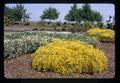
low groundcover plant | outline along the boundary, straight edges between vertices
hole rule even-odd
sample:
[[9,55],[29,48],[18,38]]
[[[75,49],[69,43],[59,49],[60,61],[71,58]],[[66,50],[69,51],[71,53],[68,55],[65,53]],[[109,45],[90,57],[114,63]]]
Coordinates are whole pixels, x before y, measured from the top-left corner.
[[36,52],[31,55],[32,57],[32,68],[39,71],[52,71],[60,73],[65,75],[79,73],[90,73],[94,74],[95,73],[99,73],[106,69],[107,69],[107,64],[108,60],[104,53],[105,52],[100,51],[98,48],[94,48],[94,46],[81,41],[74,41],[66,40],[54,39],[54,40],[46,45],[41,47],[36,50]]
[[[18,34],[18,38],[17,35],[17,34],[12,35],[11,33],[11,35],[7,35],[7,36],[4,40],[4,57],[7,58],[14,58],[21,55],[35,52],[37,48],[42,46],[48,42],[51,41],[52,38],[51,37],[36,35],[27,35],[29,36],[25,35],[22,35],[22,36]],[[10,38],[7,38],[8,37]]]
[[104,40],[109,41],[114,41],[115,39],[115,32],[113,30],[107,29],[94,28],[89,30],[88,29],[87,34],[88,36],[98,39],[100,41]]
[[38,32],[5,32],[4,39],[4,57],[7,58],[5,57],[13,58],[24,54],[31,53],[35,52],[38,48],[39,47],[40,47],[44,45],[48,42],[50,42],[52,39],[57,38],[64,40],[78,40],[83,41],[89,44],[96,46],[98,45],[98,41],[96,41],[96,40],[89,37],[85,35],[79,34],[65,34],[61,33],[57,34],[54,33],[50,34],[52,33]]

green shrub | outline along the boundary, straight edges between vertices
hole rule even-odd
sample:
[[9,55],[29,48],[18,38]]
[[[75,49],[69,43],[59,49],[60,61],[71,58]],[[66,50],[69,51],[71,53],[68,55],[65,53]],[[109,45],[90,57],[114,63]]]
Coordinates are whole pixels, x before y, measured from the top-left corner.
[[25,22],[24,25],[26,26],[30,25],[30,22]]
[[96,27],[100,27],[101,29],[105,28],[103,26],[103,23],[98,23],[97,22]]
[[33,28],[32,31],[36,31],[40,29],[37,28]]
[[73,27],[71,24],[67,23],[63,25],[63,31],[71,31],[71,30]]
[[78,33],[75,33],[63,34],[60,33],[56,34],[51,33],[47,34],[46,32],[46,35],[50,37],[57,38],[64,40],[78,40],[83,41],[89,44],[91,44],[96,47],[97,45],[98,47],[98,43],[99,44],[97,40],[88,36]]
[[40,27],[43,26],[43,27],[47,27],[48,25],[49,24],[45,21],[40,21],[39,23]]
[[85,32],[90,29],[93,28],[93,27],[89,21],[86,21],[83,25],[83,27],[81,27],[81,31],[84,32]]
[[82,29],[79,23],[75,23],[77,24],[74,24],[71,30],[74,34],[74,32],[78,32],[83,31],[80,29]]
[[62,23],[60,22],[56,22],[56,26],[60,27],[61,25],[62,27]]

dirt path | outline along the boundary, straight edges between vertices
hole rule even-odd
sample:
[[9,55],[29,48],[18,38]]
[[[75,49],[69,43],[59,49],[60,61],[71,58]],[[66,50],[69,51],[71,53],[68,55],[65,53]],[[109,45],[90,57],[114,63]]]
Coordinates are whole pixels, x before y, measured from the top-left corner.
[[6,59],[4,62],[4,69],[5,77],[8,78],[114,78],[115,74],[115,45],[112,43],[101,43],[99,46],[101,50],[103,50],[106,54],[109,60],[109,66],[108,70],[105,71],[99,74],[89,75],[91,74],[79,74],[71,76],[64,76],[60,74],[52,72],[38,72],[32,69],[31,66],[31,60],[32,62],[30,55],[32,54],[23,55],[14,59],[10,60]]

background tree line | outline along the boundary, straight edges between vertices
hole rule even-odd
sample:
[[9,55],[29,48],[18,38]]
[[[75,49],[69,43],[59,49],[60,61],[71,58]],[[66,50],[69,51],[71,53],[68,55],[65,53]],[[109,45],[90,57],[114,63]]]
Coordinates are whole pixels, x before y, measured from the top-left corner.
[[[93,21],[100,22],[102,21],[102,16],[99,12],[95,11],[92,10],[90,5],[89,4],[85,4],[81,7],[83,8],[77,8],[77,4],[73,4],[73,5],[66,16],[65,17],[64,19],[67,21],[73,22],[74,20],[76,23],[80,23],[82,21],[88,21],[95,22]],[[27,10],[23,7],[25,6],[21,4],[17,4],[15,7],[11,8],[10,8],[6,6],[4,8],[4,15],[10,18],[11,20],[16,21],[25,21],[25,20],[30,18],[30,14],[25,12],[27,12]],[[43,10],[43,14],[39,17],[43,20],[47,19],[51,22],[53,20],[55,20],[59,17],[60,13],[56,8],[49,7],[48,9]]]
[[25,21],[30,18],[30,14],[26,12],[28,11],[23,7],[25,6],[21,4],[16,4],[16,6],[12,8],[10,8],[5,5],[4,8],[4,16],[8,17],[10,20],[15,21]]
[[77,8],[77,6],[75,3],[71,8],[71,9],[67,15],[65,17],[66,20],[69,21],[75,21],[80,23],[82,21],[88,21],[86,20],[90,21],[94,21],[101,22],[102,20],[102,16],[99,12],[95,11],[92,10],[90,5],[86,4],[81,7],[83,8]]

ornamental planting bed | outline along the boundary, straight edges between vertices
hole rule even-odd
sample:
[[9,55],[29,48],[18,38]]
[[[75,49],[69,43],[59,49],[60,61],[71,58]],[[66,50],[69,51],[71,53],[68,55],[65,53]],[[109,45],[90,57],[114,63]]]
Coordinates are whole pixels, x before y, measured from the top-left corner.
[[5,59],[4,64],[4,74],[6,78],[114,78],[115,74],[115,47],[114,43],[100,43],[99,45],[100,49],[104,51],[106,54],[109,60],[108,67],[109,65],[108,70],[105,71],[99,74],[93,74],[95,75],[87,74],[78,74],[71,76],[65,76],[61,74],[52,72],[40,72],[39,70],[39,72],[35,70],[32,69],[31,65],[32,59],[30,55],[32,54],[23,55],[19,57],[15,58],[11,60],[9,59]]
[[[79,34],[56,34],[33,32],[23,32],[21,33],[5,33],[4,39],[5,39],[4,43],[5,47],[4,55],[5,59],[4,64],[5,77],[8,78],[113,78],[115,75],[115,49],[114,51],[115,46],[114,43],[104,43],[100,42],[93,38],[91,38],[85,35]],[[61,51],[64,49],[65,53]],[[89,49],[89,51],[85,50],[83,49]],[[80,58],[73,58],[75,57],[82,57]],[[59,69],[58,63],[61,67]],[[62,64],[61,61],[65,61]],[[96,49],[97,53],[94,52]],[[61,44],[64,43],[64,45]],[[69,45],[66,44],[70,43],[69,44]],[[56,49],[55,51],[53,50]],[[79,51],[74,51],[77,50]],[[67,55],[68,57],[65,56]],[[58,62],[55,61],[57,60]]]

